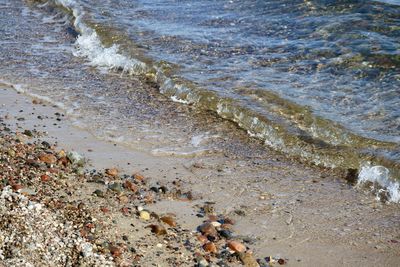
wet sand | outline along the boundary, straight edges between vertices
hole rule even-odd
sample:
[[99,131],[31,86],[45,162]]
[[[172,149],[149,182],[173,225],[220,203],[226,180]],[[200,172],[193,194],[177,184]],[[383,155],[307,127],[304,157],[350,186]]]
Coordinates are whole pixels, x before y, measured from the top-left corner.
[[[74,127],[61,110],[39,101],[32,103],[32,99],[2,85],[0,101],[0,117],[7,126],[15,131],[34,130],[47,133],[39,139],[52,143],[57,142],[57,150],[77,151],[89,160],[88,168],[104,173],[105,169],[116,168],[121,175],[139,173],[145,177],[147,182],[146,188],[165,186],[172,189],[179,182],[182,192],[192,192],[193,200],[165,196],[157,199],[156,204],[146,204],[146,209],[157,214],[173,213],[180,228],[188,238],[196,240],[196,229],[208,216],[202,217],[201,209],[207,202],[217,214],[234,220],[233,232],[253,253],[255,258],[260,259],[270,256],[285,259],[288,266],[395,266],[400,261],[400,210],[398,204],[378,202],[368,190],[351,186],[343,179],[343,175],[330,170],[308,166],[267,149],[261,153],[255,151],[253,155],[231,152],[203,155],[189,158],[175,157],[171,155],[157,156],[144,152],[142,148],[133,149],[116,144],[98,140],[85,130]],[[103,198],[93,197],[93,192],[98,189],[104,191],[105,186],[94,183],[77,183],[71,181],[69,186],[61,187],[59,192],[69,191],[67,199],[82,203],[92,211],[96,221],[108,226],[101,229],[104,236],[116,243],[125,235],[132,245],[138,247],[142,256],[139,266],[174,266],[163,261],[175,255],[164,246],[156,247],[164,240],[152,234],[147,226],[152,222],[142,221],[133,211],[138,205],[128,202],[121,206],[121,200],[113,195]],[[195,252],[207,257],[207,253],[194,241],[192,250],[184,249],[183,240],[176,241],[183,266],[194,266]],[[109,207],[110,213],[99,212],[99,207]],[[126,205],[131,213],[125,215],[120,209]],[[217,258],[211,255],[211,262],[217,262]],[[220,244],[219,252],[224,249],[224,244]],[[231,265],[241,264],[239,260]]]

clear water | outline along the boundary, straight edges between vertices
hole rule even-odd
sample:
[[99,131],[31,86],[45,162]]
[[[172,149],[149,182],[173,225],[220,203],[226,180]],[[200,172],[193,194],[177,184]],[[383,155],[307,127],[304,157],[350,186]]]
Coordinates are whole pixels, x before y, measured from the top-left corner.
[[[175,66],[174,73],[221,95],[239,99],[247,99],[257,90],[277,92],[283,98],[311,108],[315,114],[339,123],[355,133],[380,140],[400,143],[400,6],[387,4],[399,1],[243,1],[176,1],[172,0],[162,1],[119,1],[104,1],[94,6],[91,1],[81,1],[95,22],[116,27],[137,43],[147,48],[146,53],[158,61],[164,60]],[[252,98],[250,105],[259,106]]]
[[[239,131],[223,120],[232,121],[270,147],[296,157],[324,166],[359,169],[367,163],[388,167],[388,177],[400,177],[400,8],[399,1],[239,1],[110,0],[95,3],[87,0],[11,1],[0,0],[0,4],[15,12],[4,11],[1,17],[1,80],[20,85],[28,91],[47,98],[65,108],[78,124],[89,128],[100,137],[127,143],[133,146],[146,143],[154,153],[202,153],[211,149],[205,144],[223,140],[227,144],[231,135]],[[159,92],[168,97],[171,102],[160,96]],[[192,122],[194,117],[203,123]]]

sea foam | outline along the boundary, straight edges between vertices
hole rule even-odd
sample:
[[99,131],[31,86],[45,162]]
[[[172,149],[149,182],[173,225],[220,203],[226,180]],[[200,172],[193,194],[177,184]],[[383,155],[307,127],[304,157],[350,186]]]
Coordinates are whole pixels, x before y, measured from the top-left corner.
[[146,64],[140,61],[121,54],[119,51],[119,47],[115,44],[109,47],[104,46],[95,30],[86,25],[83,20],[85,13],[81,6],[73,0],[55,0],[56,4],[63,6],[71,11],[74,17],[74,26],[80,33],[75,43],[76,49],[74,55],[87,58],[92,66],[95,66],[100,68],[119,69],[130,74],[141,74],[146,72],[147,68]]
[[399,203],[400,201],[400,184],[391,178],[390,171],[386,168],[382,166],[377,165],[373,166],[369,163],[365,163],[361,168],[358,178],[358,183],[359,185],[363,184],[367,182],[372,182],[376,186],[380,187],[377,193],[377,199],[381,193],[387,193],[388,197],[389,197],[388,201]]

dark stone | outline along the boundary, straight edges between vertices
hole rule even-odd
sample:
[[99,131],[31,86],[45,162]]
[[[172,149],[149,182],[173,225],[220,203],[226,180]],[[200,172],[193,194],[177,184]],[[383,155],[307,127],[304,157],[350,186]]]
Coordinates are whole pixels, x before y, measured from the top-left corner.
[[357,183],[358,177],[358,169],[354,169],[350,168],[345,171],[345,180],[349,183],[353,185],[355,185]]
[[79,36],[79,34],[73,27],[69,26],[66,28],[66,30],[67,34],[71,36],[75,39]]
[[221,234],[219,235],[225,238],[228,239],[232,238],[232,232],[228,230],[221,230],[217,233]]

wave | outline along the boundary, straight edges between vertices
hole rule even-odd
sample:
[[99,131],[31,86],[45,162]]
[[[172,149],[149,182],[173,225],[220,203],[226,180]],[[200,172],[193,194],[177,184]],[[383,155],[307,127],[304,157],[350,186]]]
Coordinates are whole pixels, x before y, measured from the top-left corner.
[[[102,69],[119,71],[123,74],[142,75],[157,86],[160,92],[168,97],[173,101],[190,105],[194,105],[198,108],[212,111],[222,118],[232,121],[248,132],[248,134],[261,140],[268,146],[274,149],[314,164],[330,168],[353,169],[359,170],[358,180],[360,184],[366,181],[376,182],[389,190],[390,200],[396,202],[400,202],[398,180],[400,176],[400,163],[397,157],[400,148],[398,144],[374,140],[356,135],[334,122],[314,115],[307,107],[303,107],[284,99],[273,93],[252,88],[241,88],[237,90],[244,98],[261,100],[256,110],[244,101],[223,96],[213,91],[204,89],[192,82],[170,74],[170,65],[165,62],[157,62],[144,56],[136,58],[124,52],[121,46],[111,40],[108,46],[105,45],[106,31],[101,31],[101,26],[90,26],[90,17],[75,0],[51,0],[44,1],[44,5],[54,4],[65,10],[72,15],[73,24],[79,34],[75,42],[76,49],[73,55],[88,59],[88,64]],[[386,178],[382,178],[381,172],[376,172],[382,168],[387,170]],[[370,167],[365,167],[368,161]]]

